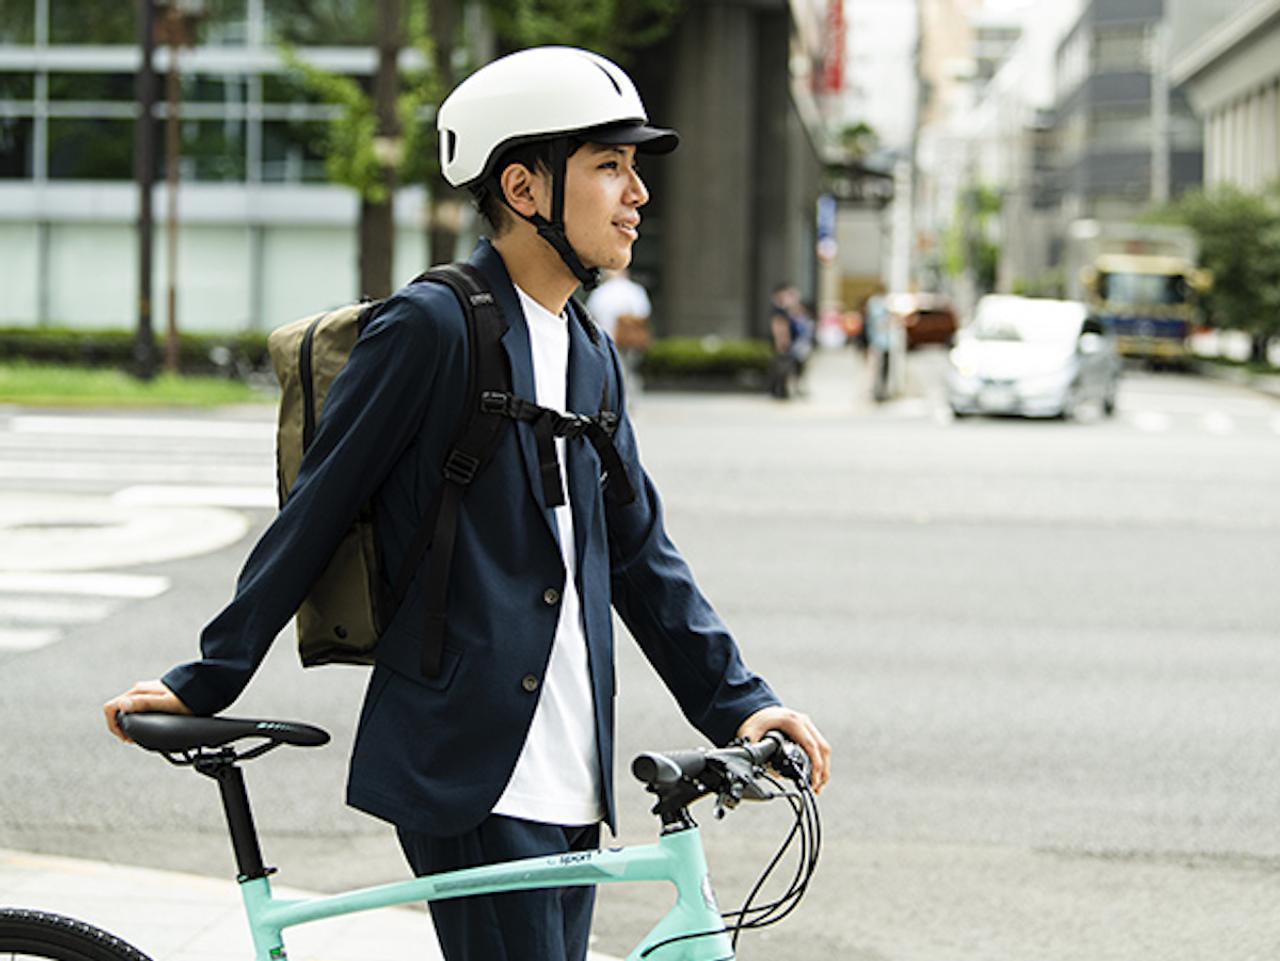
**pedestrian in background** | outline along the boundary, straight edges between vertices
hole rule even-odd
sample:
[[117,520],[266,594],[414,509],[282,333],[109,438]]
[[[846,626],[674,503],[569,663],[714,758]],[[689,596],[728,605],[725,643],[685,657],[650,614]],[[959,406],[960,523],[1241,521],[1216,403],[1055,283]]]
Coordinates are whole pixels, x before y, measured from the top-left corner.
[[788,399],[795,390],[813,346],[813,324],[805,315],[800,293],[796,287],[786,283],[775,286],[771,297],[770,329],[774,350],[774,357],[770,378],[770,392],[776,399]]
[[630,277],[626,268],[607,272],[605,280],[587,297],[586,306],[591,316],[614,341],[621,355],[630,406],[634,409],[637,395],[642,386],[639,370],[643,356],[651,341],[651,303],[645,288]]

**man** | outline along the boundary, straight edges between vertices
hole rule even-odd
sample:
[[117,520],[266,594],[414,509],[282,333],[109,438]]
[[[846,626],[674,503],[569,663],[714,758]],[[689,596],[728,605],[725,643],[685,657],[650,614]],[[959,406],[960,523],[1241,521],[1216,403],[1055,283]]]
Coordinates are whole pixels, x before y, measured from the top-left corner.
[[[567,503],[547,507],[545,462],[530,423],[514,422],[462,501],[449,588],[447,630],[441,668],[430,677],[420,670],[424,613],[420,571],[379,642],[350,765],[348,803],[396,825],[407,858],[417,873],[597,847],[601,820],[614,824],[612,783],[614,671],[611,601],[691,722],[716,743],[782,729],[809,753],[819,789],[827,779],[829,748],[808,718],[782,707],[766,683],[746,669],[726,628],[697,589],[689,570],[664,532],[658,495],[642,469],[624,401],[617,354],[568,301],[579,284],[628,263],[648,194],[634,164],[639,150],[661,154],[675,147],[675,133],[651,127],[632,82],[614,63],[571,48],[540,48],[509,55],[464,80],[438,110],[443,172],[453,185],[470,187],[495,234],[472,255],[509,327],[502,339],[516,396],[556,409],[593,414],[608,397],[623,414],[613,441],[636,499],[612,498],[599,454],[579,439],[555,442]],[[117,713],[150,710],[214,714],[235,700],[362,504],[372,499],[388,571],[398,571],[423,508],[436,490],[465,394],[468,347],[463,314],[452,293],[440,285],[420,282],[398,291],[367,326],[332,388],[289,500],[250,554],[231,603],[203,630],[200,658],[106,703],[107,724],[120,736]],[[448,961],[581,961],[585,956],[593,897],[591,888],[575,888],[443,901],[430,907]]]

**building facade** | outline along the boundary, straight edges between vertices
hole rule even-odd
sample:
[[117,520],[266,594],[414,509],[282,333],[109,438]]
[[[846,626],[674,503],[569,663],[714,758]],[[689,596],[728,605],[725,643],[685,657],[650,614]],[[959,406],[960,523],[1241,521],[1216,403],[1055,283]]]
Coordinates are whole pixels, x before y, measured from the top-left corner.
[[1175,51],[1172,69],[1173,79],[1184,86],[1205,127],[1205,183],[1208,188],[1229,183],[1249,191],[1260,191],[1280,184],[1280,0],[1237,0],[1223,4],[1222,17],[1212,30],[1189,36]]
[[[822,81],[833,68],[824,32],[832,0],[690,0],[671,36],[628,63],[655,118],[683,131],[682,149],[645,169],[655,199],[645,211],[644,240],[637,246],[635,272],[654,291],[659,334],[759,335],[766,331],[768,288],[785,279],[814,294],[814,212],[830,137]],[[181,147],[176,274],[178,327],[192,331],[262,330],[358,296],[357,243],[358,198],[352,189],[329,182],[323,141],[335,110],[297,81],[281,45],[288,41],[300,59],[370,87],[376,69],[371,4],[309,4],[296,0],[205,0],[193,47],[179,52]],[[142,62],[136,39],[136,3],[106,4],[92,0],[0,0],[0,266],[7,295],[0,300],[0,325],[130,328],[138,316],[137,188],[133,181],[134,77]],[[395,282],[408,280],[426,265],[427,198],[423,187],[405,186],[395,195]],[[155,218],[153,321],[159,330],[167,323],[163,156],[152,201]],[[465,4],[473,47],[492,45],[477,4]],[[459,196],[463,255],[479,226]],[[425,70],[420,53],[406,48],[399,59],[402,73]],[[154,61],[162,91],[170,53],[161,46]],[[162,93],[156,123],[166,118]]]
[[1065,223],[1082,217],[1122,221],[1140,215],[1153,200],[1160,201],[1202,182],[1201,128],[1183,91],[1164,82],[1162,54],[1167,29],[1165,0],[1090,0],[1059,46],[1055,57],[1057,97],[1055,113],[1056,165],[1061,218]]

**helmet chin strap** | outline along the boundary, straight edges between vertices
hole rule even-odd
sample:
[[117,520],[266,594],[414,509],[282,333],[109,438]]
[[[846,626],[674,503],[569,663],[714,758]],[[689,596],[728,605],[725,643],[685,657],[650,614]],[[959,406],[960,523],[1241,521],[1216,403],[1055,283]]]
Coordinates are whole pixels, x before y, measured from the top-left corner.
[[550,220],[535,212],[531,217],[520,213],[508,202],[500,184],[495,185],[498,195],[511,211],[535,227],[539,236],[553,248],[575,277],[589,291],[600,283],[600,269],[587,267],[582,261],[567,239],[564,222],[564,190],[566,177],[569,142],[567,138],[561,137],[552,142],[552,201],[551,216]]

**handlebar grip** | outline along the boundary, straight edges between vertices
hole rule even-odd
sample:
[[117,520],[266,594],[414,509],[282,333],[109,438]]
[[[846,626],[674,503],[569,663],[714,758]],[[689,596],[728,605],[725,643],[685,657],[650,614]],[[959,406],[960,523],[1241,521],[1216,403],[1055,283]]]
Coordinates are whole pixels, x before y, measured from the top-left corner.
[[645,752],[637,756],[632,762],[632,773],[639,780],[648,784],[661,785],[673,784],[683,777],[696,778],[705,769],[707,756],[705,751],[682,750],[666,752]]

